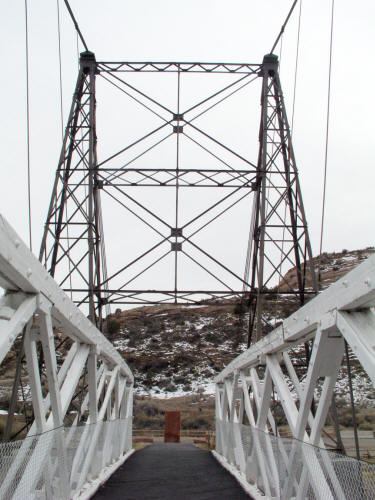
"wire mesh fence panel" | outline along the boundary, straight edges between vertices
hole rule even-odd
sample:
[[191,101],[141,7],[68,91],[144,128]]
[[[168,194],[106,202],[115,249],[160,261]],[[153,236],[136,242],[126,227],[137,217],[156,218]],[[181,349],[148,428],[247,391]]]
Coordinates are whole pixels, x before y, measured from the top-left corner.
[[336,452],[313,446],[305,442],[273,435],[250,426],[228,421],[217,420],[217,428],[220,433],[220,446],[215,450],[225,457],[227,461],[241,470],[241,463],[237,458],[240,454],[234,449],[238,446],[234,438],[237,426],[240,432],[243,456],[246,464],[244,475],[249,483],[255,485],[261,493],[268,497],[288,499],[293,498],[299,498],[315,500],[369,500],[375,498],[375,464],[357,460]]
[[[128,428],[131,424],[131,417],[66,428],[55,429],[37,436],[27,437],[21,441],[0,443],[0,498],[3,500],[35,498],[40,499],[66,499],[79,492],[85,484],[95,480],[104,468],[114,463],[131,449],[131,441],[127,437],[130,433]],[[88,455],[92,439],[99,430],[99,436],[92,456]],[[64,468],[61,463],[61,456],[64,461]],[[62,436],[63,451],[60,446]],[[68,484],[62,485],[68,479]],[[63,474],[67,472],[67,478]]]
[[[17,338],[23,338],[16,365],[24,368],[27,385],[14,383],[3,439],[7,441],[0,444],[0,500],[49,499],[65,499],[72,498],[92,487],[108,476],[131,448],[131,427],[134,377],[124,359],[96,326],[73,303],[43,266],[31,253],[4,218],[0,215],[0,282],[6,293],[0,298],[1,321],[0,350],[0,365],[11,353]],[[15,412],[19,399],[19,384],[24,401],[28,403],[22,415],[33,412],[33,421],[24,440],[14,441],[17,435],[12,432]]]
[[[256,486],[265,497],[287,499],[367,500],[375,497],[375,464],[359,461],[336,452],[325,450],[322,434],[334,396],[334,392],[347,345],[353,350],[364,371],[375,385],[375,356],[373,346],[373,334],[375,327],[375,257],[372,256],[282,321],[276,328],[230,362],[215,379],[216,387],[216,408],[218,439],[217,451],[231,464],[235,465],[249,483]],[[292,358],[291,350],[309,345],[305,374],[301,373]],[[277,422],[281,412],[294,438],[278,436]],[[316,408],[312,412],[312,401]],[[317,392],[320,383],[322,390]],[[341,442],[338,434],[337,443]]]

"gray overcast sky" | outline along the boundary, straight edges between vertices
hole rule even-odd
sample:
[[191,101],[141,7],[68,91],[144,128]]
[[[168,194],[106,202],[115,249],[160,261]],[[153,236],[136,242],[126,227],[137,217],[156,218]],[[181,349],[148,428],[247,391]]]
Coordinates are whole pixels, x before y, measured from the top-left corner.
[[[71,4],[90,49],[95,52],[98,60],[125,60],[261,62],[263,55],[269,51],[291,5],[291,0],[191,0],[183,2],[172,0],[140,0],[133,2],[122,0],[71,0]],[[374,244],[374,197],[375,179],[373,145],[373,119],[374,103],[372,92],[375,71],[373,61],[375,50],[374,33],[375,3],[371,0],[360,1],[336,0],[334,34],[331,114],[324,249],[328,251],[364,247]],[[324,154],[331,0],[303,0],[301,38],[294,126],[294,145],[314,254],[318,253],[319,241]],[[35,0],[29,2],[32,205],[34,251],[38,251],[61,143],[59,99],[56,1]],[[27,242],[25,79],[24,5],[22,1],[4,3],[0,24],[0,50],[2,65],[0,84],[0,143],[2,178],[0,185],[0,211]],[[77,71],[77,52],[75,32],[62,0],[60,0],[63,68],[63,97],[65,118],[68,112]],[[298,14],[298,5],[284,35],[281,59],[281,77],[290,121],[291,117]],[[258,124],[259,115],[252,118]],[[257,135],[252,139],[257,147]]]

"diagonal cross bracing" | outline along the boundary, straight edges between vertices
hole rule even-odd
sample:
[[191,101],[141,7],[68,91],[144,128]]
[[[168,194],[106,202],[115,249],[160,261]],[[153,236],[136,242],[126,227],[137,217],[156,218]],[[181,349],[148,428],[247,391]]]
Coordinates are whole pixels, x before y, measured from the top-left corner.
[[[25,355],[25,365],[31,398],[28,404],[28,411],[32,410],[35,418],[24,440],[1,443],[1,452],[8,457],[1,465],[0,498],[75,498],[93,486],[93,481],[103,478],[103,470],[110,474],[126,459],[131,449],[132,403],[133,376],[128,366],[113,346],[73,303],[4,219],[0,215],[0,273],[6,294],[0,298],[0,308],[2,312],[0,352],[0,364],[14,346],[16,338],[22,336]],[[97,438],[99,433],[105,433],[105,442]],[[95,457],[91,451],[96,448]],[[64,350],[59,348],[66,343]]]
[[[112,304],[198,303],[223,297],[235,303],[240,300],[250,306],[250,328],[261,334],[262,298],[278,282],[287,266],[296,266],[299,281],[297,287],[284,280],[283,289],[271,290],[274,294],[287,292],[298,295],[301,301],[314,279],[300,277],[313,271],[304,264],[311,256],[297,174],[278,74],[276,56],[266,56],[262,64],[130,62],[96,62],[94,54],[87,52],[81,55],[80,69],[43,239],[41,257],[53,274],[58,273],[60,281],[78,304],[88,306],[90,318],[100,326],[104,308]],[[215,129],[225,123],[233,107],[243,100],[242,110],[247,110],[250,92],[262,83],[261,123],[258,147],[238,147],[233,132],[242,135],[255,112],[244,112],[233,116],[233,124],[222,133]],[[120,137],[117,145],[109,143],[103,148],[97,126],[105,95],[107,91],[119,104],[119,124],[111,123]],[[108,239],[104,248],[103,227],[109,225],[111,218],[118,221],[123,238]],[[108,272],[101,257],[109,252]],[[161,93],[159,81],[171,86]],[[118,244],[122,249],[121,258],[114,256]],[[76,228],[87,225],[87,233],[77,232]],[[235,236],[225,237],[228,228]],[[221,123],[219,116],[225,110]]]
[[[346,500],[374,495],[373,479],[374,475],[373,465],[363,463],[344,455],[326,450],[322,435],[345,350],[346,341],[375,386],[375,357],[373,348],[375,321],[375,255],[369,258],[283,321],[276,329],[236,358],[216,377],[216,451],[225,461],[238,469],[246,481],[260,490],[265,497],[285,499],[294,498],[338,498]],[[306,372],[294,366],[292,360],[296,350],[303,349],[305,341],[312,341],[313,346]],[[292,439],[285,437],[285,420],[288,424]],[[312,412],[312,401],[317,392],[319,397],[316,407]],[[343,470],[338,465],[344,461],[346,465]],[[281,420],[284,430],[278,429]],[[349,484],[357,484],[354,491]]]

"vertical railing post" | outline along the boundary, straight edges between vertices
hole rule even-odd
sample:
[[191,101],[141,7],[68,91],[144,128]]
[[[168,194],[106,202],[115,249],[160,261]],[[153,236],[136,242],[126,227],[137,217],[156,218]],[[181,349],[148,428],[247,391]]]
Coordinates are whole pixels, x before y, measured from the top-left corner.
[[98,382],[97,359],[97,346],[91,346],[87,364],[88,374],[89,405],[89,414],[90,424],[97,422],[98,414],[98,401],[97,386]]
[[59,465],[58,469],[59,473],[60,487],[66,500],[69,496],[69,478],[67,466],[67,452],[65,444],[64,427],[63,412],[60,392],[60,388],[57,376],[58,372],[57,368],[56,355],[54,341],[54,335],[51,314],[52,304],[47,302],[45,299],[40,298],[39,305],[40,335],[46,367],[47,376],[53,420],[53,424],[55,429],[56,435],[58,458]]

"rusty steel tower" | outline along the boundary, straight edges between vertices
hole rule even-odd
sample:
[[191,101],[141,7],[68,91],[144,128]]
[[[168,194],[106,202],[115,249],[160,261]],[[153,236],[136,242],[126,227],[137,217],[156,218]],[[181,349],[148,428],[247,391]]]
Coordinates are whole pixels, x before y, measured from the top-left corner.
[[[248,308],[250,338],[259,339],[266,325],[263,318],[264,300],[276,300],[282,294],[293,294],[302,305],[307,296],[317,291],[311,249],[296,165],[275,54],[266,55],[260,64],[152,62],[98,62],[92,52],[81,53],[79,73],[67,124],[40,251],[40,259],[52,275],[77,304],[86,307],[90,319],[99,326],[110,305],[128,305],[175,304],[195,306],[212,302],[226,304],[239,303]],[[259,141],[246,135],[254,153],[244,154],[218,136],[206,130],[205,118],[223,102],[228,103],[257,82],[261,85]],[[101,141],[97,120],[97,101],[105,84],[118,93],[116,99],[124,99],[152,117],[150,125],[135,111],[121,112],[115,107],[110,116],[104,116],[105,127],[112,127],[122,141],[118,150],[98,151]],[[245,99],[239,107],[244,124],[230,127],[229,143],[246,129],[248,103]],[[165,104],[162,87],[156,82],[160,77],[174,87],[174,103]],[[109,227],[106,217],[107,205],[116,228],[106,240],[110,264],[107,269],[104,229]],[[211,125],[225,124],[234,108],[229,107],[221,123],[215,114]],[[214,82],[203,97],[206,81]],[[132,136],[143,125],[143,134]],[[151,79],[150,92],[146,86],[147,79]]]

